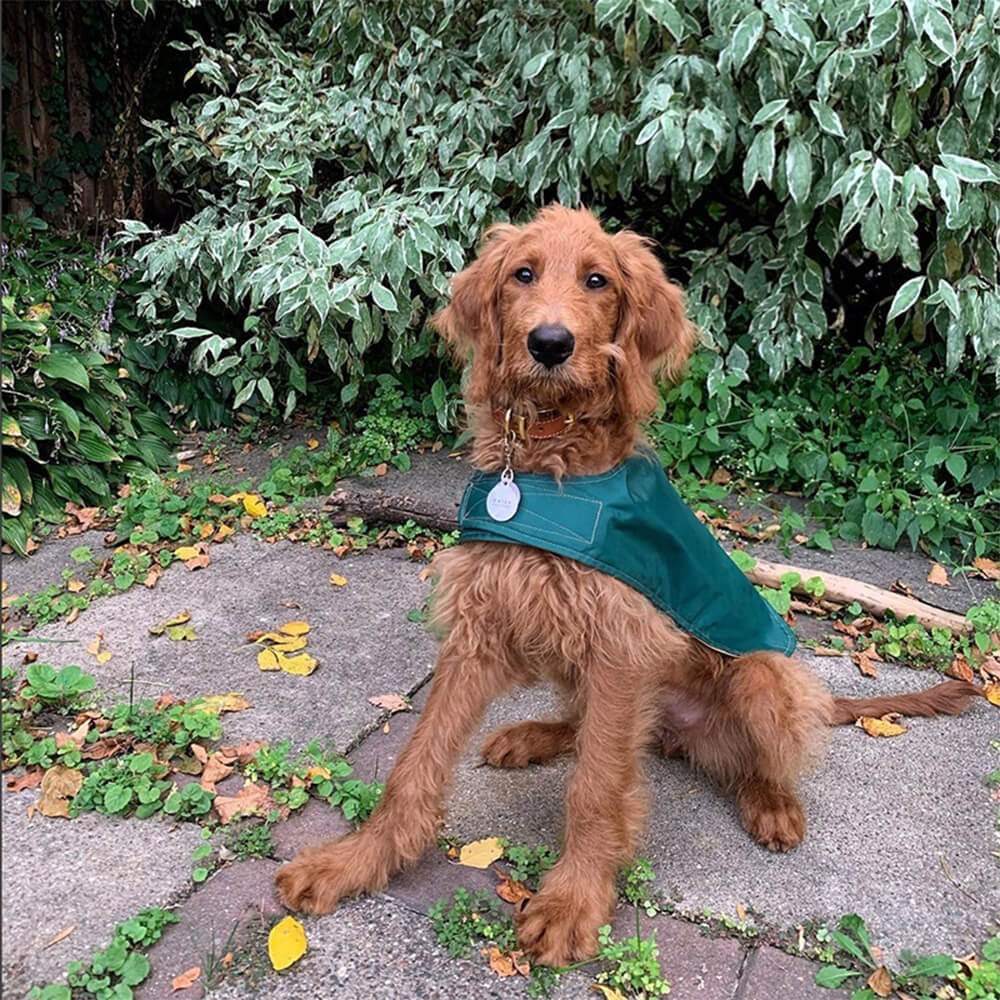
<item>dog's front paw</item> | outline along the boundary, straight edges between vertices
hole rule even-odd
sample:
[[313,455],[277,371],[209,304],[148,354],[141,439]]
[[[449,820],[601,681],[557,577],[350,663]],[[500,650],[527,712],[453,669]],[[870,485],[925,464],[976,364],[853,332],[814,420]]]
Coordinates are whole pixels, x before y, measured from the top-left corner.
[[794,795],[765,786],[759,786],[746,790],[740,797],[739,804],[744,825],[753,838],[769,850],[777,852],[785,852],[799,845],[805,837],[806,819],[800,804]]
[[598,950],[598,929],[610,919],[614,893],[595,893],[592,888],[549,889],[543,888],[538,894],[526,902],[515,918],[518,943],[538,963],[556,967],[564,966],[574,961],[592,958]]
[[307,849],[290,862],[281,867],[276,876],[276,887],[281,900],[288,908],[305,913],[324,914],[332,912],[343,898],[379,888],[385,879],[372,863],[367,851],[355,837],[349,837],[340,842]]

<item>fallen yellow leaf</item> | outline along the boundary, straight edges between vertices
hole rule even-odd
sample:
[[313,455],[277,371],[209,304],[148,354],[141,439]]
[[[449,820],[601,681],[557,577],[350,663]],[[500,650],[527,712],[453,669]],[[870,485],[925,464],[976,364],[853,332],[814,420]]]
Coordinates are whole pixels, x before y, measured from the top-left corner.
[[270,930],[268,941],[268,952],[273,968],[278,971],[287,968],[296,962],[305,952],[307,948],[307,940],[303,925],[293,917],[287,915]]
[[1000,708],[1000,683],[993,682],[985,685],[983,689],[985,696],[990,703]]
[[175,550],[175,557],[183,561],[194,558],[201,554],[199,549],[193,546],[181,546]]
[[310,783],[314,778],[318,777],[322,779],[329,779],[331,776],[331,772],[326,768],[319,765],[312,765],[307,770],[305,774],[305,780]]
[[276,632],[266,632],[255,635],[252,641],[258,644],[265,642],[276,643],[280,643],[290,641],[288,635],[283,635]]
[[315,670],[318,665],[318,661],[308,653],[301,653],[295,656],[287,657],[282,654],[278,653],[276,654],[281,669],[290,674],[301,676],[308,676]]
[[76,929],[76,923],[65,928],[53,937],[52,939],[42,946],[42,950],[44,950],[63,940]]
[[308,450],[315,450],[319,447],[320,443],[318,439],[314,438],[310,438],[307,443]]
[[307,634],[310,630],[310,626],[307,622],[301,621],[293,621],[280,626],[278,631],[286,635],[299,636]]
[[248,514],[255,518],[263,516],[267,513],[266,505],[258,495],[254,494],[245,494],[242,498],[244,508]]
[[292,638],[284,637],[287,641],[274,644],[271,648],[278,653],[294,653],[306,647],[307,641],[305,637],[300,636]]
[[71,579],[67,581],[66,586],[67,590],[71,593],[77,593],[84,589],[86,585],[81,581],[72,577]]
[[261,670],[270,671],[275,671],[280,670],[280,666],[277,656],[270,647],[260,650],[257,656],[257,661]]
[[604,996],[605,1000],[627,1000],[622,993],[603,984],[593,983],[590,988],[600,992]]
[[188,463],[179,463],[176,470],[178,473],[188,471],[192,469],[192,465]]
[[499,837],[491,837],[472,842],[463,846],[459,854],[459,863],[465,866],[482,869],[486,869],[503,855],[503,847]]
[[856,721],[855,725],[863,729],[870,735],[874,737],[891,737],[900,735],[908,731],[908,727],[899,724],[894,721],[891,714],[880,718],[862,716]]
[[241,695],[235,692],[231,692],[225,695],[221,694],[199,697],[195,702],[195,707],[213,714],[220,714],[224,712],[233,712],[242,711],[252,707],[252,704]]
[[225,524],[221,524],[218,529],[213,540],[220,541],[233,534],[235,529]]
[[342,587],[346,585],[348,581],[345,576],[335,573],[330,574],[330,582],[333,586]]

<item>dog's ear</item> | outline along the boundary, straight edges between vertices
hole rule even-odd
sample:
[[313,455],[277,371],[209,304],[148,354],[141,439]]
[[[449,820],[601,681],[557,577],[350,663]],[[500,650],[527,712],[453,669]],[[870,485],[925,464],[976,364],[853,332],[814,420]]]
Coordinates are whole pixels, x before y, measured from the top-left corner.
[[642,366],[649,372],[661,372],[672,381],[679,378],[697,341],[697,333],[686,317],[683,291],[667,279],[659,261],[650,248],[651,242],[627,230],[614,235],[612,242],[623,284],[619,326],[616,340],[628,354],[634,349]]
[[499,297],[503,279],[504,265],[512,238],[518,231],[516,226],[500,223],[490,227],[484,235],[478,256],[472,264],[451,279],[451,303],[432,318],[430,323],[445,339],[454,352],[464,361],[475,355],[493,360],[498,350],[500,334]]

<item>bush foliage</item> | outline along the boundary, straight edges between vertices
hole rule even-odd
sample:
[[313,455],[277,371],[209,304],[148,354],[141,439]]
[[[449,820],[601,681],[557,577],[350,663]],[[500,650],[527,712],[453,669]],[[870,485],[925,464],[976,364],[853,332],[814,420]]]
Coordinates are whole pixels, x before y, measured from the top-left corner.
[[[1000,203],[995,142],[1000,116],[1000,5],[994,0],[762,0],[603,0],[557,4],[526,0],[368,3],[240,3],[238,29],[224,41],[191,36],[193,94],[173,107],[173,121],[152,122],[148,148],[160,182],[191,214],[175,233],[155,236],[137,221],[128,225],[152,289],[141,305],[167,337],[188,343],[192,367],[231,379],[232,403],[283,400],[289,413],[307,386],[307,367],[322,355],[352,400],[366,361],[402,366],[433,353],[424,319],[445,294],[447,277],[466,260],[485,224],[499,217],[521,218],[546,201],[590,204],[663,240],[673,270],[687,281],[692,314],[716,353],[708,389],[725,397],[759,354],[775,379],[813,358],[835,334],[878,346],[888,332],[941,345],[948,370],[977,363],[995,371],[1000,350],[1000,296],[996,284]],[[454,402],[438,389],[439,416],[446,422]]]
[[42,221],[32,218],[29,224],[5,224],[0,254],[3,264],[2,466],[3,540],[23,555],[38,519],[61,522],[66,502],[102,504],[111,500],[110,484],[169,462],[174,435],[163,418],[169,415],[164,404],[155,410],[143,386],[154,374],[126,356],[132,348],[145,357],[150,353],[132,340],[138,332],[138,321],[126,302],[137,288],[127,263],[83,241],[53,236]]

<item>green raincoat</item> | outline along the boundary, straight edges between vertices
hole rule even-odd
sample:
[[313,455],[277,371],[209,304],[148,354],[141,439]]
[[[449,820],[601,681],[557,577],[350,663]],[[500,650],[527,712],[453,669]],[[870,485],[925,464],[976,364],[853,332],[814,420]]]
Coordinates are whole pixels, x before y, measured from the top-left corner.
[[618,578],[646,596],[685,631],[712,648],[736,656],[766,649],[790,656],[796,645],[794,634],[773,608],[763,599],[706,528],[686,506],[651,453],[643,451],[603,474],[564,478],[560,484],[546,475],[517,473],[514,480],[521,492],[520,504],[511,520],[495,521],[487,513],[486,498],[501,474],[476,472],[465,491],[458,516],[462,541],[485,541],[525,545],[557,553]]

